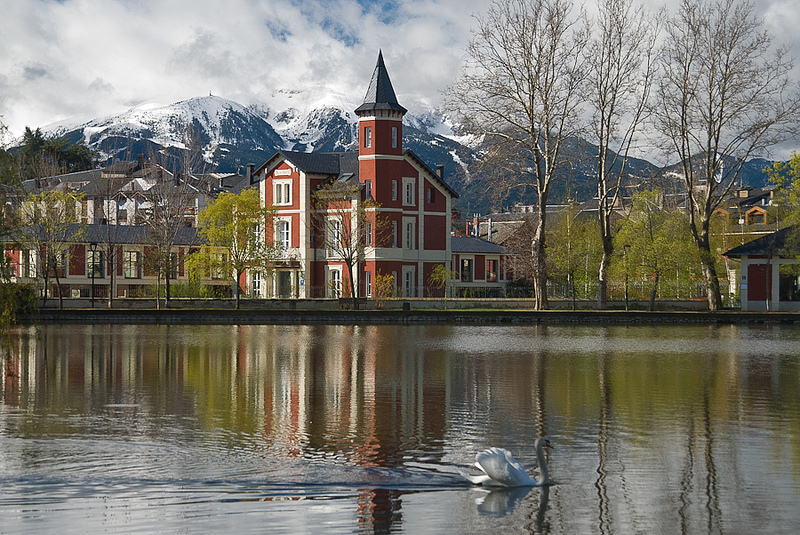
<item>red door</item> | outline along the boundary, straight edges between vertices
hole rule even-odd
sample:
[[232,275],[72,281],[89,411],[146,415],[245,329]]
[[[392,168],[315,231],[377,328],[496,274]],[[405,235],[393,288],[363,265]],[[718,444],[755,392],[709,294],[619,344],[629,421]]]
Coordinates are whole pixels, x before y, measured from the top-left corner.
[[748,301],[765,301],[771,298],[771,284],[769,284],[768,270],[771,266],[764,264],[749,264],[747,278],[748,286]]

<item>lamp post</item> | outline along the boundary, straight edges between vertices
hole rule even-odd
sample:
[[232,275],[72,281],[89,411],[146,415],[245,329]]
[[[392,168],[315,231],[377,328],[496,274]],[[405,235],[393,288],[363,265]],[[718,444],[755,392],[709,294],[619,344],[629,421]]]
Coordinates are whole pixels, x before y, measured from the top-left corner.
[[95,281],[96,271],[96,256],[97,242],[91,242],[90,247],[92,254],[91,256],[92,260],[90,268],[91,270],[91,307],[94,308]]
[[628,263],[627,258],[630,245],[625,244],[623,248],[624,268],[625,272],[624,285],[625,309],[627,312],[629,309],[628,283]]

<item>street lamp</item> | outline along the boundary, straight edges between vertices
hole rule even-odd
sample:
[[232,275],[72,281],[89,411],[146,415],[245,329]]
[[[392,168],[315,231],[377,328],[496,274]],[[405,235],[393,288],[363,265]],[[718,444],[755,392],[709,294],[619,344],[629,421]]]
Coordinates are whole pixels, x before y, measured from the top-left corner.
[[90,270],[91,268],[91,307],[94,308],[95,281],[96,271],[96,256],[97,242],[91,242],[90,247],[92,254],[91,256],[92,260]]
[[628,283],[628,263],[627,258],[630,245],[625,244],[623,248],[624,268],[625,272],[624,285],[625,309],[627,312],[629,309]]

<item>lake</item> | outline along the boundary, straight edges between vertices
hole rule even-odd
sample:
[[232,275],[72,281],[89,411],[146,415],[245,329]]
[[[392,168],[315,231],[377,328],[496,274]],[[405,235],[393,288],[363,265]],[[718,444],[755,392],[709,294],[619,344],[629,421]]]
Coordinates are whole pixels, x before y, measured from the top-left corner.
[[[9,348],[0,362],[0,533],[293,532],[509,533],[793,533],[800,524],[800,328],[789,326],[455,326],[451,325],[273,326],[47,325],[12,329]],[[475,453],[492,446],[506,447],[528,468],[537,464],[533,441],[547,435],[554,447],[549,454],[551,487],[490,490],[469,484],[459,472],[474,473]]]

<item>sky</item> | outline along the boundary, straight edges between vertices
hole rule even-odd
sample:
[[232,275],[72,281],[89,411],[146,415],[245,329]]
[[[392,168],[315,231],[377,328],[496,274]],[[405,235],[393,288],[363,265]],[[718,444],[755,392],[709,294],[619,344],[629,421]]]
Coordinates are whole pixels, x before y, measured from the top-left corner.
[[[411,110],[437,106],[444,90],[456,80],[476,19],[489,6],[486,0],[0,0],[0,120],[8,127],[10,136],[20,136],[26,126],[43,127],[59,122],[76,123],[121,112],[143,103],[166,104],[193,97],[213,94],[243,103],[280,101],[299,89],[354,109],[362,100],[380,49],[383,54],[400,103]],[[791,45],[793,56],[800,58],[800,3],[795,0],[754,0],[768,30],[778,42]],[[640,0],[653,10],[661,4]]]

